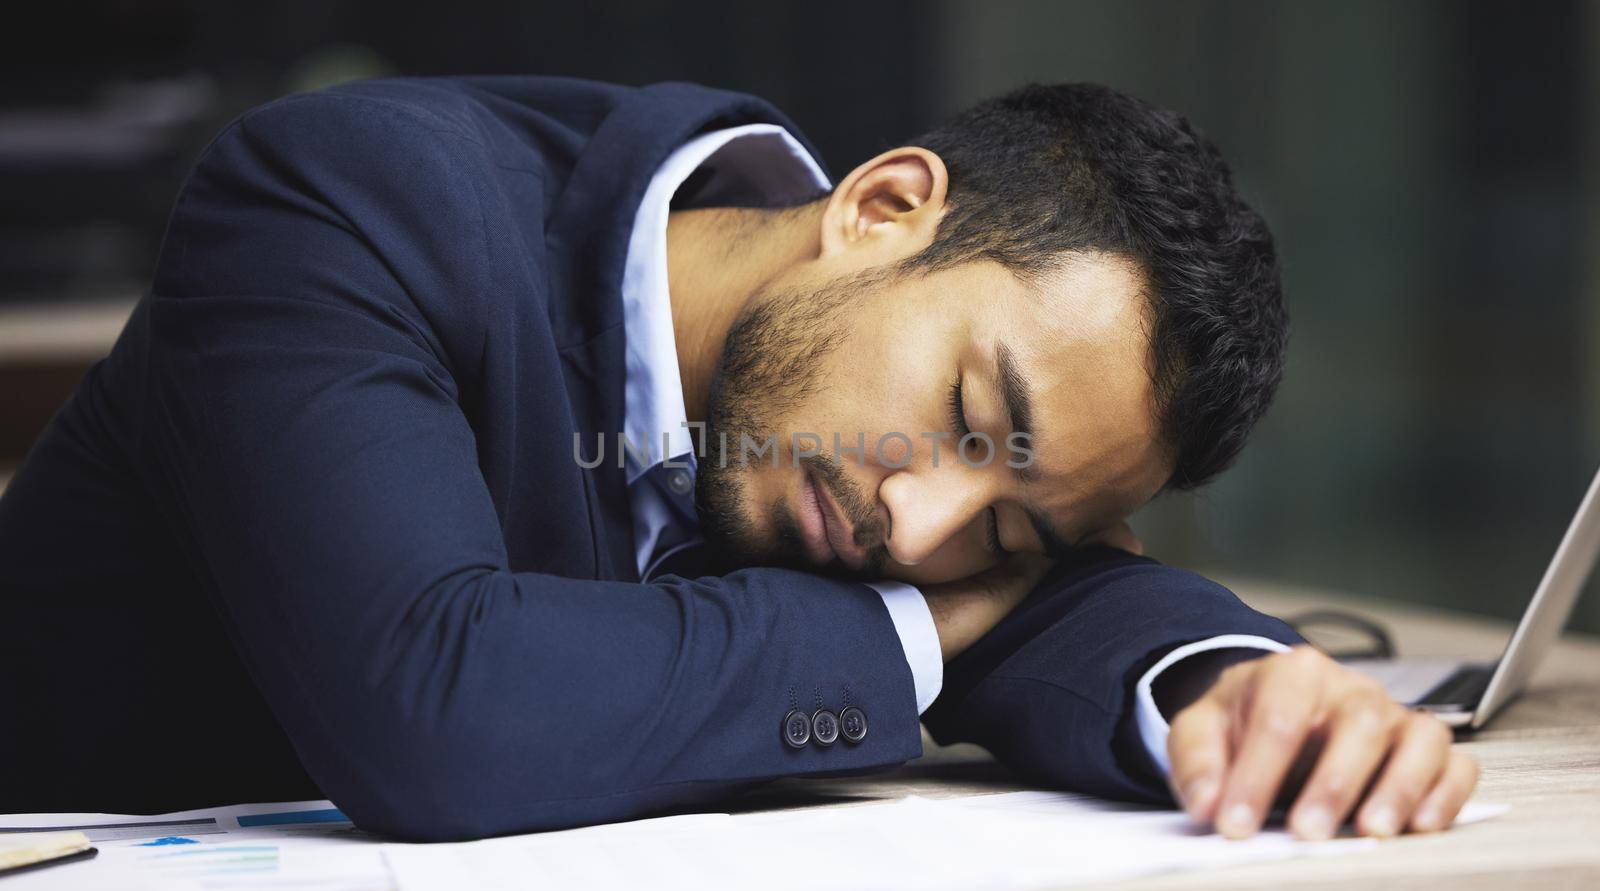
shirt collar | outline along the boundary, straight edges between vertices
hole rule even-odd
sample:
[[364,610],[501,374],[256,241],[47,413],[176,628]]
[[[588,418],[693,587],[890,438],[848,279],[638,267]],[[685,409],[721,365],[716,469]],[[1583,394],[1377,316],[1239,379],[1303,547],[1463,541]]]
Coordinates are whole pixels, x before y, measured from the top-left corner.
[[630,236],[621,288],[626,346],[624,434],[635,449],[643,448],[647,459],[643,464],[625,448],[628,484],[666,458],[694,460],[673,331],[667,267],[667,221],[673,195],[689,176],[704,167],[710,177],[696,195],[699,204],[777,204],[806,198],[831,185],[818,163],[786,129],[772,124],[753,124],[714,131],[694,138],[675,150],[654,174],[641,200]]

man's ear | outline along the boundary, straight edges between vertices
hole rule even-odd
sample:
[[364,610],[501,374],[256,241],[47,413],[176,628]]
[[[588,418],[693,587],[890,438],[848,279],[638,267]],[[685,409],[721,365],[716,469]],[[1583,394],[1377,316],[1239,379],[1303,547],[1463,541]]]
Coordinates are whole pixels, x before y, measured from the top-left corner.
[[821,245],[823,254],[863,248],[907,256],[931,243],[947,204],[948,172],[941,158],[927,149],[904,145],[884,152],[857,167],[837,185],[828,201],[822,217]]

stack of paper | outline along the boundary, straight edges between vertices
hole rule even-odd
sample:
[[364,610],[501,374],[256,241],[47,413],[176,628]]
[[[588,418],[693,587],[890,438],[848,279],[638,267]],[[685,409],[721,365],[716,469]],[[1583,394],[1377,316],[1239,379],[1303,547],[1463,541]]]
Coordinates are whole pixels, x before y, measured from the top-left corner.
[[387,891],[395,886],[382,857],[383,841],[354,829],[344,814],[325,801],[306,801],[204,809],[152,816],[67,813],[0,816],[0,831],[70,831],[86,836],[101,852],[94,860],[49,867],[4,881],[0,891],[101,891],[116,891],[272,888],[321,889],[336,891]]
[[[330,891],[589,888],[664,891],[712,886],[771,889],[1030,889],[1308,855],[1343,854],[1378,844],[1361,838],[1302,844],[1276,828],[1243,842],[1229,842],[1192,825],[1181,812],[1135,807],[1062,792],[1023,792],[937,800],[914,797],[886,803],[741,814],[695,814],[458,844],[414,845],[387,843],[356,829],[326,801],[236,806],[153,816],[50,814],[0,816],[0,832],[81,832],[102,852],[96,859],[50,867],[0,881],[0,891],[123,889],[324,889]],[[1472,822],[1505,810],[1491,805],[1470,805],[1456,823]]]

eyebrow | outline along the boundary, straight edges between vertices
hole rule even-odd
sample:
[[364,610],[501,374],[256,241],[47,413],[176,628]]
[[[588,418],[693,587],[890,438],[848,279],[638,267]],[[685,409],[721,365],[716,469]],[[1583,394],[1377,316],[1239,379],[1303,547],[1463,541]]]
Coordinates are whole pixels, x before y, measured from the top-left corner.
[[[1026,384],[1009,347],[997,342],[995,352],[999,388],[1004,410],[1008,417],[1013,434],[1022,434],[1026,436],[1030,445],[1034,438],[1033,420],[1034,416],[1032,401]],[[1036,481],[1041,476],[1037,468],[1030,460],[1028,466],[1016,469],[1018,477],[1025,483]]]

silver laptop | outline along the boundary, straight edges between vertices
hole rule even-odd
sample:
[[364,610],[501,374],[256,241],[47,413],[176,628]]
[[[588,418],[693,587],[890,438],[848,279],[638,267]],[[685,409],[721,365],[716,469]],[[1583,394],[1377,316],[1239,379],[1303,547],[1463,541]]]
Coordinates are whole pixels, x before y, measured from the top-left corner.
[[1560,634],[1600,554],[1600,472],[1597,472],[1507,647],[1496,664],[1475,664],[1449,660],[1400,659],[1386,660],[1365,659],[1347,660],[1345,664],[1378,679],[1395,700],[1431,711],[1450,726],[1481,728],[1501,707],[1521,693],[1540,660]]

